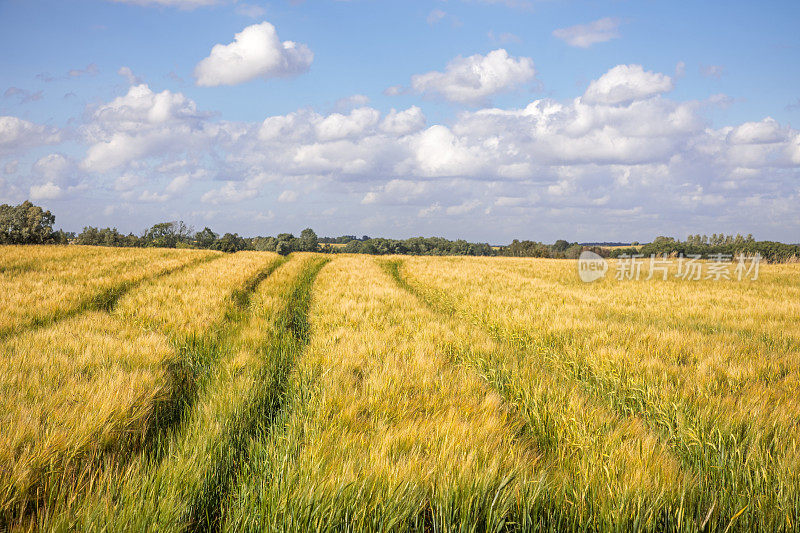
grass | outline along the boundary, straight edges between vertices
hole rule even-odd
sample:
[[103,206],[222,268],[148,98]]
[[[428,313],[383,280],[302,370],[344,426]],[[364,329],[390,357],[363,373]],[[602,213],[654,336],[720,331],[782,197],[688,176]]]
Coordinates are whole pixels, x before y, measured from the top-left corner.
[[543,260],[498,262],[452,260],[437,265],[414,257],[403,265],[404,282],[442,312],[453,314],[477,326],[522,355],[527,364],[566,376],[571,385],[618,415],[648,428],[680,462],[682,470],[697,480],[698,491],[680,492],[680,499],[690,505],[692,522],[721,530],[733,523],[744,529],[761,528],[770,530],[796,527],[800,509],[798,479],[796,370],[789,370],[797,359],[797,300],[793,300],[791,279],[799,273],[793,265],[770,265],[758,282],[689,282],[653,280],[649,282],[618,282],[613,279],[587,286],[576,279],[573,263]]
[[800,397],[800,290],[798,265],[763,265],[758,281],[613,280],[613,275],[589,285],[579,281],[574,261],[508,258],[393,257],[255,253],[219,254],[106,250],[77,247],[5,247],[0,258],[0,284],[9,292],[33,290],[42,295],[65,293],[54,306],[35,304],[16,312],[0,342],[0,529],[113,531],[760,531],[797,530],[800,516]]
[[[96,466],[109,455],[126,456],[153,442],[161,429],[176,423],[203,376],[203,359],[217,343],[214,325],[225,321],[229,310],[241,302],[237,291],[259,276],[277,260],[277,255],[264,253],[226,256],[165,276],[154,276],[102,311],[88,311],[45,328],[34,328],[8,338],[2,345],[0,386],[4,420],[12,430],[3,432],[0,448],[0,495],[0,520],[18,524],[56,498],[58,492],[69,494],[91,479]],[[179,306],[187,298],[193,304],[191,309]]]
[[[455,361],[481,376],[524,421],[521,431],[541,453],[545,482],[542,496],[548,504],[539,512],[545,523],[574,529],[590,521],[605,529],[622,526],[681,530],[685,527],[679,516],[685,513],[686,502],[677,496],[681,493],[695,494],[697,488],[691,477],[682,474],[676,457],[640,424],[623,418],[577,387],[559,371],[538,365],[514,346],[488,335],[470,321],[462,321],[463,335],[473,341],[466,347],[451,343],[441,343],[441,349]],[[414,295],[440,315],[458,317],[453,308],[408,282],[401,273],[401,261],[395,260],[383,264],[386,270],[399,286]],[[476,342],[479,338],[485,347],[476,350]]]
[[0,508],[6,516],[22,517],[40,504],[52,487],[61,483],[64,477],[81,480],[87,468],[108,449],[138,447],[144,438],[144,421],[148,419],[155,404],[167,396],[164,362],[172,356],[172,348],[164,337],[109,318],[106,313],[92,312],[60,323],[54,327],[25,333],[3,342],[0,363],[0,424],[4,429],[0,437]]
[[455,527],[458,523],[500,527],[510,507],[527,493],[516,470],[536,472],[538,454],[515,438],[516,419],[503,408],[500,398],[469,373],[449,363],[436,348],[438,339],[459,337],[421,305],[398,288],[369,257],[341,255],[320,273],[310,316],[311,339],[288,386],[287,406],[279,422],[266,429],[253,443],[239,484],[229,503],[230,515],[223,526],[230,531],[293,530],[346,530]]
[[248,302],[228,318],[229,328],[220,342],[218,356],[186,418],[163,440],[164,452],[148,457],[144,456],[122,473],[116,472],[105,480],[108,485],[96,493],[98,497],[77,507],[75,522],[67,524],[71,530],[79,524],[81,529],[202,530],[217,529],[220,519],[220,504],[235,481],[238,463],[246,456],[248,439],[257,428],[266,424],[280,407],[287,373],[291,367],[292,343],[295,338],[294,327],[302,322],[314,277],[325,261],[318,257],[305,255],[283,264],[261,283],[252,285],[254,292]]
[[190,250],[138,249],[105,249],[94,247],[72,247],[40,246],[23,255],[18,250],[22,247],[0,247],[0,251],[7,253],[0,264],[0,339],[31,328],[42,327],[89,310],[107,310],[126,292],[148,278],[166,274],[186,266],[211,259],[220,255],[214,252]]

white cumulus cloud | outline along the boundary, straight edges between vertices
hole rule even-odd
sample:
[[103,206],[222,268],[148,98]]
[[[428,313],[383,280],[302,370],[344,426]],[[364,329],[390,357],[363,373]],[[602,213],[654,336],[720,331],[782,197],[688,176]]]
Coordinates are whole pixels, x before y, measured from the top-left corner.
[[205,203],[217,204],[236,203],[253,198],[259,194],[257,190],[244,186],[236,182],[228,181],[222,187],[208,191],[201,196],[201,201]]
[[62,196],[63,190],[57,185],[51,182],[49,182],[44,184],[31,186],[29,191],[31,200],[35,201],[56,199]]
[[446,176],[471,175],[479,169],[481,164],[478,147],[471,147],[466,140],[458,137],[444,125],[435,125],[420,133],[413,141],[413,148],[416,161],[416,169],[422,176]]
[[72,185],[77,181],[78,171],[77,165],[71,158],[59,153],[52,153],[38,159],[32,167],[32,175],[39,181],[59,185]]
[[130,164],[150,156],[178,151],[191,147],[201,149],[210,144],[219,127],[205,120],[209,114],[197,112],[195,103],[181,94],[166,90],[156,94],[146,84],[129,87],[127,94],[95,108],[91,116],[91,121],[82,128],[85,139],[91,144],[81,164],[85,170],[103,172]]
[[764,144],[780,142],[786,140],[786,132],[782,129],[777,121],[770,117],[767,117],[761,121],[744,123],[734,128],[727,136],[728,141],[733,144]]
[[480,205],[480,202],[476,200],[470,200],[472,201],[467,201],[460,204],[448,207],[445,211],[447,215],[463,215],[468,213],[472,211]]
[[263,22],[245,28],[235,35],[235,41],[226,45],[218,44],[213,47],[209,56],[199,62],[193,72],[199,86],[237,85],[260,77],[265,78],[293,76],[307,71],[313,60],[314,55],[306,45],[288,41],[281,42],[273,25],[268,22]]
[[659,94],[671,91],[674,86],[672,79],[666,75],[649,71],[645,71],[641,65],[618,65],[596,80],[592,81],[582,99],[587,103],[613,105],[624,104],[643,99]]
[[61,135],[56,129],[30,122],[14,116],[0,116],[0,157],[22,152],[27,149],[36,146],[56,143],[61,140]]
[[457,57],[448,63],[444,72],[434,71],[413,76],[411,82],[412,88],[421,94],[441,97],[452,102],[475,105],[485,103],[488,97],[500,92],[511,90],[533,79],[536,73],[532,59],[526,57],[512,58],[505,49],[497,49],[485,55],[476,54],[468,57]]
[[385,132],[399,135],[403,135],[415,132],[425,127],[426,121],[425,117],[421,109],[417,106],[414,106],[402,111],[391,110],[382,121],[380,125],[380,129]]
[[325,141],[340,139],[356,135],[360,135],[377,124],[380,114],[377,110],[367,107],[363,107],[352,110],[347,116],[339,113],[334,113],[326,117],[316,124],[316,130],[318,138]]
[[[687,221],[686,232],[695,212],[717,217],[742,217],[756,197],[763,213],[791,215],[800,177],[800,131],[769,118],[718,128],[709,123],[707,108],[719,105],[720,99],[682,101],[663,94],[673,88],[670,77],[633,65],[620,65],[597,77],[585,93],[566,100],[540,98],[518,108],[484,108],[461,112],[450,124],[429,124],[419,107],[381,112],[357,97],[354,109],[324,114],[307,108],[250,122],[227,122],[212,114],[201,112],[189,98],[169,91],[155,92],[145,85],[130,87],[125,94],[86,111],[87,122],[78,131],[86,146],[80,180],[102,182],[129,202],[168,202],[199,197],[208,204],[244,204],[258,197],[259,210],[274,205],[276,212],[311,198],[340,206],[338,213],[378,214],[404,231],[432,230],[452,224],[478,230],[492,223],[516,237],[538,219],[561,221],[565,228],[578,216],[603,221],[606,229],[633,223],[657,230],[653,219]],[[38,197],[71,194],[72,164],[53,153],[36,161],[24,185],[19,170],[15,176],[14,198],[33,190]],[[15,121],[14,131],[44,131]],[[753,214],[750,223],[768,224]]]

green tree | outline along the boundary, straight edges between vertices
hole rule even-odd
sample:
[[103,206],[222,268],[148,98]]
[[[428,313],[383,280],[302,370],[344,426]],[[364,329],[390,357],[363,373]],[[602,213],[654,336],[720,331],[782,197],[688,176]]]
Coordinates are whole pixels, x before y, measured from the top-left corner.
[[315,252],[318,251],[319,247],[318,238],[315,232],[311,228],[307,228],[301,231],[300,238],[301,251]]
[[274,237],[254,237],[251,242],[252,249],[260,251],[276,251],[277,239]]
[[195,240],[199,248],[211,248],[214,243],[220,236],[209,228],[205,227],[202,231],[195,233]]
[[294,251],[299,250],[299,244],[298,239],[294,237],[292,233],[281,233],[276,236],[277,241],[275,251],[281,255],[287,255]]
[[583,245],[575,244],[568,247],[564,252],[564,257],[567,259],[579,259],[580,255],[583,250]]
[[359,240],[350,240],[341,250],[342,252],[347,253],[360,253],[361,248],[361,244]]
[[55,216],[30,202],[26,201],[16,207],[6,204],[0,205],[0,244],[41,244],[52,242],[54,237],[53,228]]
[[375,255],[379,253],[375,245],[368,239],[368,240],[362,243],[360,249],[360,253]]
[[558,252],[562,252],[566,251],[569,246],[569,245],[568,241],[561,239],[560,239],[556,241],[555,242],[552,247],[553,249],[554,250]]
[[167,222],[159,223],[146,230],[142,238],[145,246],[154,247],[175,248],[180,243],[188,243],[190,240],[192,229],[181,221]]
[[226,233],[224,236],[218,239],[213,243],[212,248],[218,250],[228,253],[234,253],[247,248],[247,244],[245,240],[237,234]]

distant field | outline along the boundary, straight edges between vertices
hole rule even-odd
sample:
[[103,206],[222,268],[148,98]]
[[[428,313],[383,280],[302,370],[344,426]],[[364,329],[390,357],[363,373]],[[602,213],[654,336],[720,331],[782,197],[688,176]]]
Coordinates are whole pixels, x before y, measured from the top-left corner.
[[608,250],[625,249],[632,248],[637,249],[641,248],[641,245],[618,245],[614,246],[601,246],[601,248],[608,249]]
[[774,531],[800,530],[800,264],[761,265],[758,279],[680,279],[673,267],[665,278],[617,280],[613,261],[604,280],[582,283],[574,261],[545,259],[291,254],[287,259],[272,253],[67,247],[0,247],[0,530],[452,531],[521,530]]

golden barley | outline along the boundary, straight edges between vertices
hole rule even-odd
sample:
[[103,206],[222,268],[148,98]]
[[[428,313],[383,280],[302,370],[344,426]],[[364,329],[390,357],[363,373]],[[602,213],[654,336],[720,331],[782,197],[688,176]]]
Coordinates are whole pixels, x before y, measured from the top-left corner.
[[798,322],[797,265],[763,265],[758,281],[653,279],[636,281],[609,279],[585,285],[578,278],[575,262],[546,260],[409,259],[405,264],[406,279],[431,301],[475,323],[498,338],[516,345],[528,354],[530,364],[566,374],[574,384],[621,415],[633,417],[650,427],[681,459],[686,471],[698,476],[704,489],[698,510],[715,505],[714,523],[724,523],[749,501],[754,504],[736,521],[742,525],[764,523],[784,527],[795,520],[798,512],[798,452],[796,448],[800,407],[797,396],[800,326]]
[[[93,247],[49,247],[3,247],[3,251],[13,251],[17,256],[21,249],[31,249],[27,261],[34,266],[27,270],[18,272],[13,269],[7,271],[0,269],[0,338],[34,325],[43,325],[86,309],[98,309],[112,305],[117,297],[132,286],[146,278],[158,275],[198,261],[209,259],[220,254],[215,252],[188,250],[140,249],[100,249]],[[52,254],[61,259],[43,260]]]
[[126,250],[83,247],[0,247],[0,311],[6,310],[0,330],[0,527],[51,530],[227,530],[231,531],[630,530],[665,531],[796,530],[800,514],[800,289],[798,265],[762,265],[758,280],[681,280],[674,269],[648,280],[647,260],[640,281],[614,279],[623,262],[611,261],[605,280],[581,283],[574,261],[506,258],[323,256],[316,254],[220,253],[176,250]]

